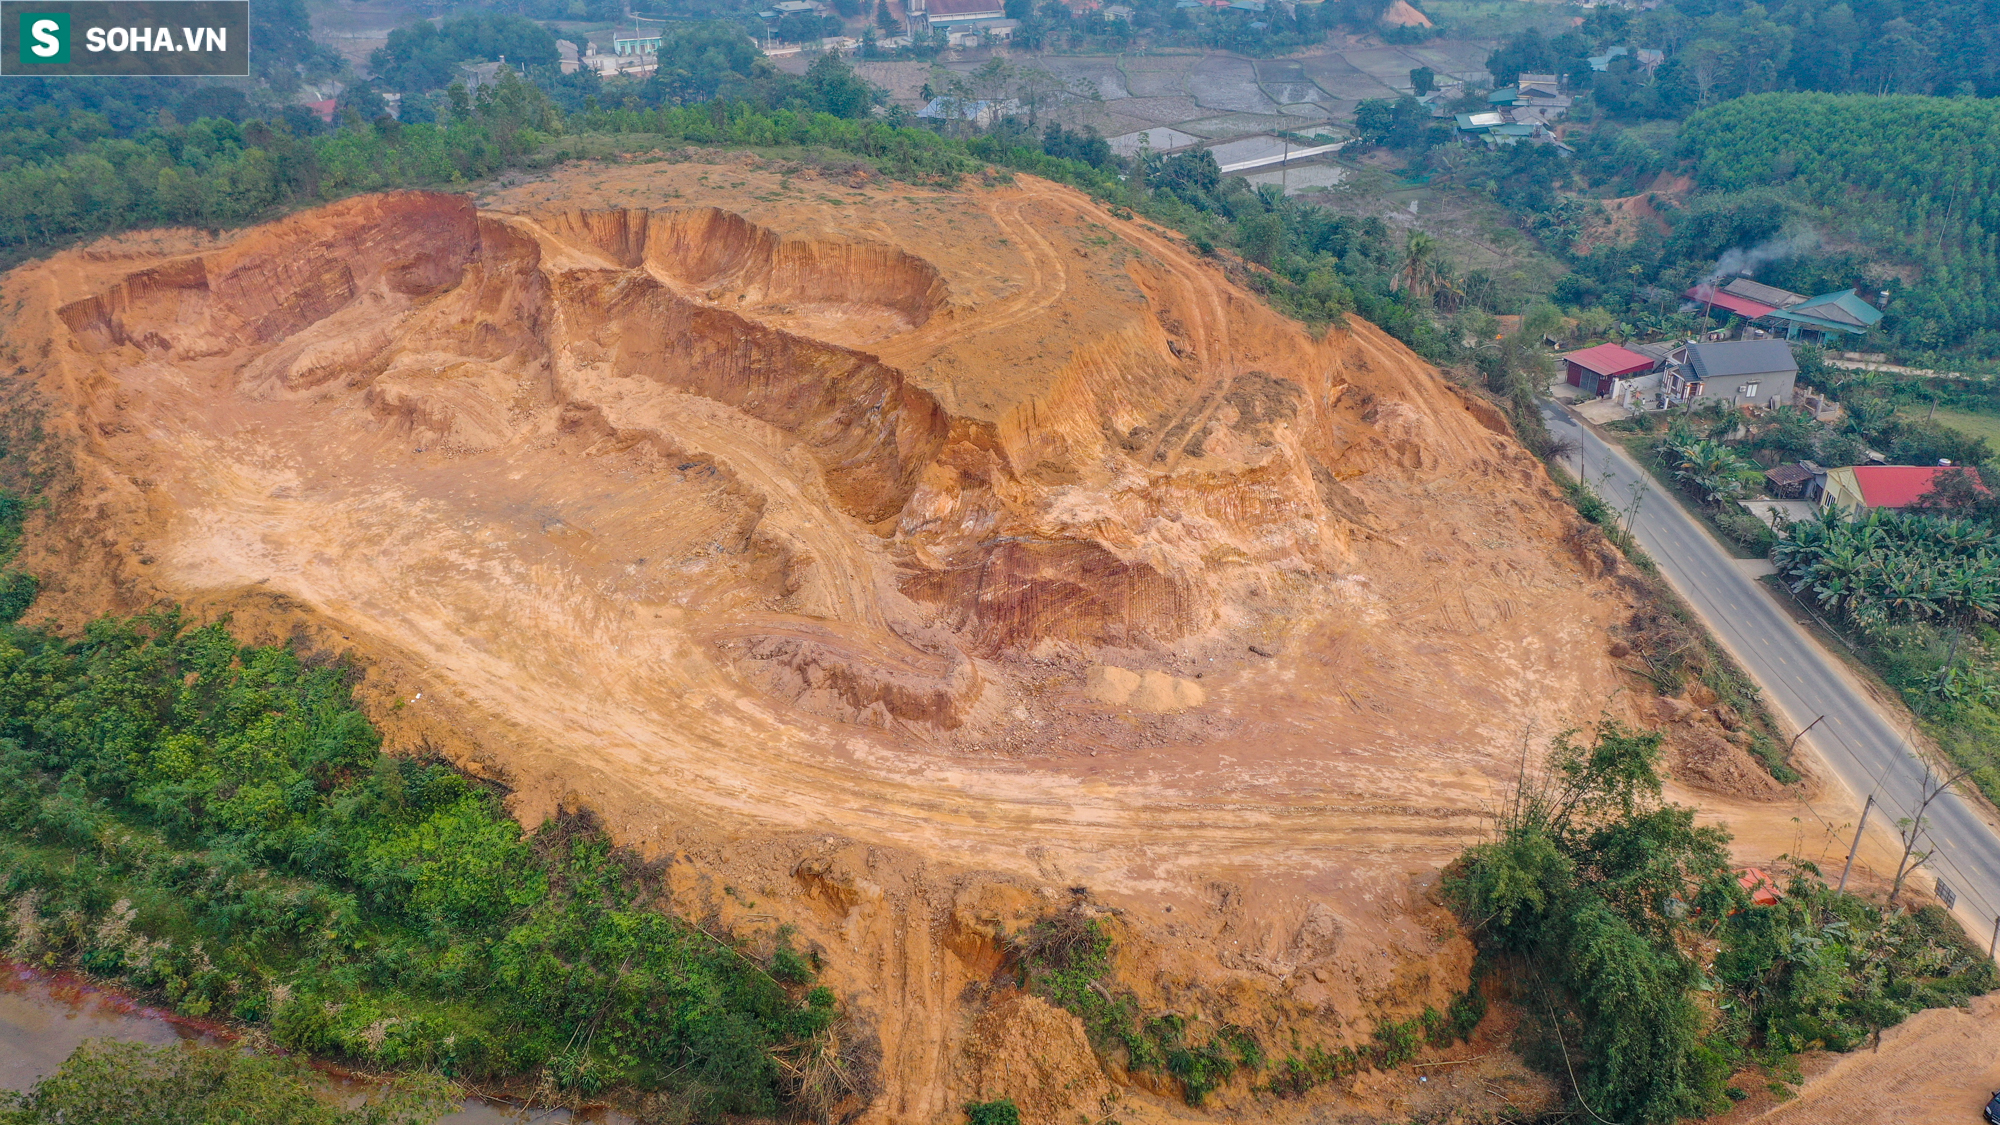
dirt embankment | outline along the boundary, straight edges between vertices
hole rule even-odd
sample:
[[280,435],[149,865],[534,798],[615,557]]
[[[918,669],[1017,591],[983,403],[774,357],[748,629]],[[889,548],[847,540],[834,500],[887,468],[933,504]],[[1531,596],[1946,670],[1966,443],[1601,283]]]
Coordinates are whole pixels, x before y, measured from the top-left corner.
[[[1518,772],[1522,745],[1607,712],[1655,721],[1606,649],[1631,608],[1613,554],[1579,521],[1499,419],[1364,321],[1313,339],[1157,230],[1040,180],[954,193],[831,178],[744,160],[569,171],[485,201],[410,192],[354,199],[216,241],[151,237],[70,252],[6,278],[9,338],[23,343],[12,390],[37,396],[68,480],[26,563],[51,579],[38,610],[71,622],[168,598],[356,661],[362,698],[397,750],[427,745],[511,786],[524,822],[571,802],[597,809],[621,840],[671,860],[684,909],[747,934],[789,923],[820,949],[855,1021],[848,1039],[879,1076],[868,1120],[949,1121],[966,1098],[1006,1090],[1048,1121],[1118,1103],[1122,1121],[1183,1116],[1158,1080],[1099,1066],[1065,1014],[1016,997],[1003,973],[1000,938],[1081,897],[1120,935],[1119,977],[1151,1010],[1252,1029],[1272,1052],[1364,1042],[1378,1022],[1444,1003],[1466,982],[1471,950],[1435,897],[1436,874]],[[1394,1106],[1365,1083],[1276,1104],[1226,1090],[1211,1110],[1277,1118]]]
[[1979,1123],[1985,1104],[2000,1090],[2000,993],[1975,998],[1967,1009],[1929,1009],[1882,1033],[1877,1041],[1847,1054],[1813,1053],[1801,1058],[1805,1080],[1794,1096],[1781,1101],[1768,1089],[1749,1089],[1751,1096],[1733,1111],[1715,1119],[1716,1125],[1865,1125],[1902,1122]]

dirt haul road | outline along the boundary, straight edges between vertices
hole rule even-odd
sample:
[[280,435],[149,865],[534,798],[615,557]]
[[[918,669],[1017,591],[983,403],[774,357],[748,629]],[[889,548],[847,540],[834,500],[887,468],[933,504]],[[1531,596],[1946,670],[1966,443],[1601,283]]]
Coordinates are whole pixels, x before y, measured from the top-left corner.
[[[881,183],[864,172],[676,154],[658,163],[572,168],[480,200],[413,192],[358,198],[216,240],[188,232],[106,242],[8,275],[8,339],[25,342],[9,403],[39,411],[63,484],[26,563],[51,579],[38,609],[70,622],[171,597],[248,632],[345,655],[366,672],[358,692],[396,750],[430,747],[507,784],[526,824],[566,804],[593,808],[621,840],[669,862],[680,908],[754,942],[785,922],[820,949],[853,1018],[847,1041],[876,1084],[856,1097],[871,1121],[939,1122],[1002,1086],[1038,1121],[1100,1114],[1122,1092],[1121,1120],[1180,1116],[1167,1081],[1098,1065],[1069,1016],[1013,997],[1000,939],[1075,901],[1102,912],[1119,939],[1118,977],[1150,1010],[1250,1028],[1267,1044],[1346,1044],[1463,988],[1471,951],[1431,893],[1437,873],[1519,771],[1523,745],[1607,712],[1655,721],[1606,650],[1632,608],[1616,554],[1573,514],[1494,412],[1359,319],[1316,340],[1147,223],[1119,220],[1076,192],[1031,179],[954,191]],[[1327,1089],[1257,1115],[1390,1105],[1360,1088]],[[1684,724],[1721,777],[1754,774],[1719,731]],[[1784,795],[1750,784],[1733,807],[1760,810]],[[1213,1111],[1259,1104],[1238,1084]]]

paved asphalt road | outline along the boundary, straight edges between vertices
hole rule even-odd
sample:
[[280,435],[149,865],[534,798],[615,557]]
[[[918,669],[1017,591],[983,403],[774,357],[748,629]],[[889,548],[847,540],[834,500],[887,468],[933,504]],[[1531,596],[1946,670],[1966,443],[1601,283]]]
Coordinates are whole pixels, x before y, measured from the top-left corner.
[[[1577,441],[1592,488],[1621,512],[1630,506],[1635,489],[1645,489],[1631,529],[1671,582],[1762,687],[1766,700],[1780,708],[1798,730],[1822,714],[1826,718],[1804,737],[1859,799],[1873,793],[1877,807],[1871,815],[1871,833],[1912,815],[1921,799],[1925,767],[1910,751],[1905,733],[1871,703],[1864,691],[1780,605],[1773,593],[1751,576],[1714,539],[1621,450],[1608,446],[1560,405],[1545,403],[1542,410],[1555,435]],[[1978,937],[1986,937],[2000,913],[2000,837],[1968,803],[1952,792],[1933,801],[1927,813],[1929,842],[1919,848],[1936,847],[1925,871],[1947,882],[1958,894],[1958,911]]]

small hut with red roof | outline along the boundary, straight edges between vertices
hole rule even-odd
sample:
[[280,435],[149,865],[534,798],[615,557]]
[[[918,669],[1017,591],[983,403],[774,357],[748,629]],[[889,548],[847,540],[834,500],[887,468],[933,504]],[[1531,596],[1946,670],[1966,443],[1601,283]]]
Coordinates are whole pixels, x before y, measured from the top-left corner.
[[1657,362],[1654,358],[1614,344],[1603,344],[1590,348],[1565,354],[1566,382],[1593,396],[1607,396],[1615,393],[1617,381],[1651,373]]

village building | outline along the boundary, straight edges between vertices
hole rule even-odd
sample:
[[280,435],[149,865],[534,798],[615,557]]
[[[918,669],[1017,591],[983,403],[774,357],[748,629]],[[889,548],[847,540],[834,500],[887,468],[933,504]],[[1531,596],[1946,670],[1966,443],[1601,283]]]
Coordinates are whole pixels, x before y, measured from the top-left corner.
[[1914,504],[1937,484],[1940,478],[1967,471],[1964,467],[1947,464],[1933,466],[1906,466],[1866,465],[1826,469],[1818,498],[1821,509],[1836,507],[1850,519],[1858,519],[1875,510],[1900,511]]
[[1559,93],[1555,75],[1524,75],[1516,85],[1493,91],[1487,97],[1489,108],[1486,112],[1456,115],[1457,136],[1463,143],[1493,146],[1516,144],[1524,140],[1553,143],[1570,151],[1556,141],[1554,126],[1568,111],[1575,99]]
[[1612,59],[1629,55],[1631,50],[1624,46],[1615,46],[1606,50],[1604,54],[1589,57],[1585,60],[1594,72],[1604,72],[1608,70]]
[[1864,335],[1878,324],[1884,315],[1883,311],[1860,296],[1855,290],[1850,289],[1815,297],[1772,311],[1765,319],[1772,324],[1783,328],[1788,339],[1808,338],[1824,342],[1842,335]]
[[1007,21],[1003,0],[910,0],[909,15],[910,33],[914,36],[934,31],[978,31],[985,25]]
[[1720,283],[1714,282],[1698,284],[1684,292],[1683,297],[1702,306],[1705,315],[1712,317],[1719,313],[1736,316],[1746,322],[1758,321],[1781,309],[1804,303],[1808,298],[1744,277],[1736,277]]
[[938,122],[965,121],[982,128],[989,126],[998,118],[1021,112],[1018,100],[1010,99],[1004,101],[976,100],[951,97],[935,97],[916,113],[917,118]]
[[1518,76],[1514,89],[1517,93],[1517,99],[1554,99],[1562,96],[1558,77],[1553,74],[1530,74],[1524,73]]
[[662,33],[636,30],[629,33],[614,33],[613,44],[613,54],[617,56],[640,56],[657,54],[662,44]]
[[1814,472],[1801,464],[1789,463],[1774,466],[1763,473],[1772,496],[1782,499],[1798,499],[1807,498],[1807,489],[1814,484],[1816,477]]
[[1589,395],[1627,401],[1635,389],[1630,383],[1655,374],[1658,364],[1654,357],[1614,344],[1603,344],[1564,355],[1566,381]]
[[1712,399],[1733,405],[1775,406],[1792,402],[1798,367],[1787,343],[1776,340],[1745,340],[1696,343],[1686,346],[1686,360],[1669,374],[1664,390],[1674,400],[1697,398]]
[[1842,335],[1864,335],[1881,321],[1884,312],[1851,289],[1809,297],[1738,276],[1723,283],[1697,284],[1682,295],[1702,307],[1705,315],[1726,314],[1757,324],[1790,340],[1805,339],[1811,342],[1824,342]]

